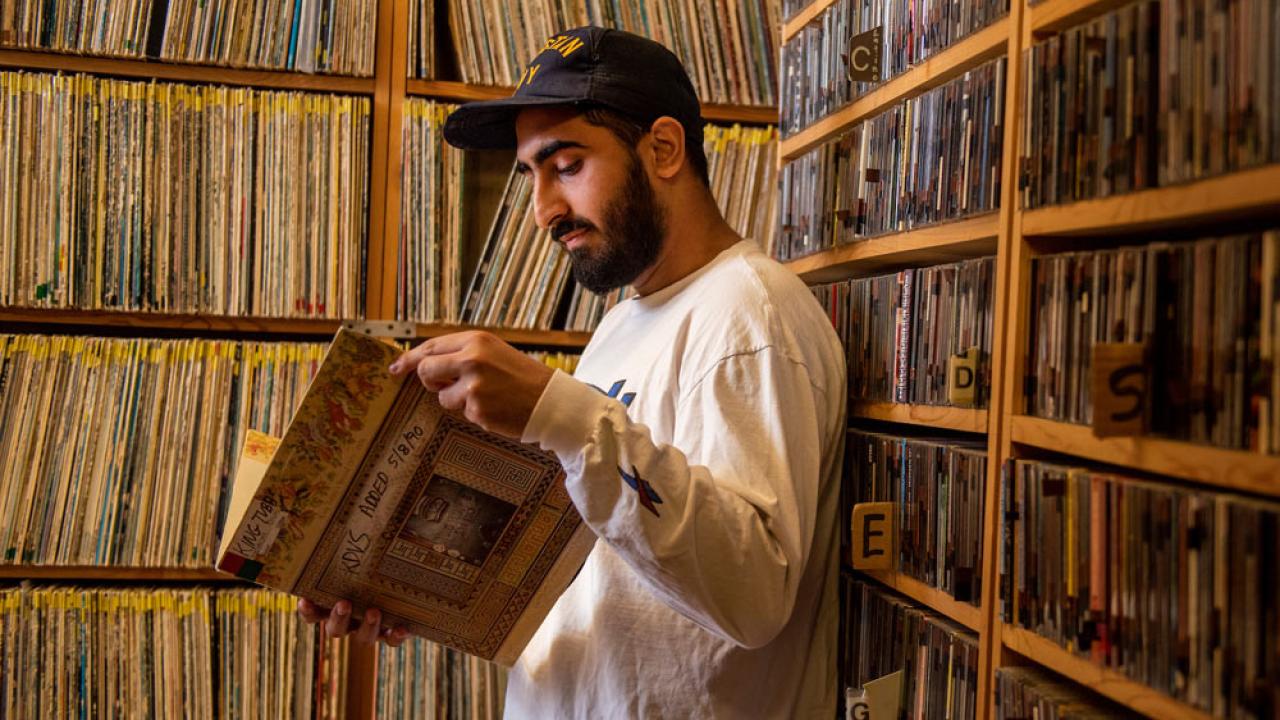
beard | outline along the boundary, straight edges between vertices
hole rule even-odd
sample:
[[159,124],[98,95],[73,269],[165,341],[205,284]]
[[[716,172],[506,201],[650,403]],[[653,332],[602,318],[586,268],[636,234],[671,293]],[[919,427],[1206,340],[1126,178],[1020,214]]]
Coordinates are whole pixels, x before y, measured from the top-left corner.
[[[666,232],[666,217],[637,155],[632,150],[624,185],[605,206],[600,246],[595,248],[583,246],[569,251],[573,277],[578,284],[595,294],[603,294],[630,284],[656,261]],[[556,240],[575,229],[595,229],[594,225],[584,219],[577,218],[558,222],[551,233]]]

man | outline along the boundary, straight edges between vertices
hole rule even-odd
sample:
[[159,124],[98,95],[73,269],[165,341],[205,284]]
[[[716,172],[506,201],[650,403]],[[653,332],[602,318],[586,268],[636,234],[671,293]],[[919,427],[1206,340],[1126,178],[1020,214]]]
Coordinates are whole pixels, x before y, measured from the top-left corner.
[[[582,27],[551,39],[527,69],[513,98],[463,106],[448,119],[444,137],[462,149],[516,147],[518,169],[533,181],[536,220],[570,253],[575,280],[596,293],[630,284],[638,296],[614,307],[595,332],[574,377],[554,372],[486,333],[468,332],[429,340],[395,361],[392,373],[415,373],[446,407],[460,409],[479,426],[554,450],[567,471],[566,486],[578,510],[601,541],[531,641],[510,675],[506,712],[515,718],[831,718],[835,711],[837,499],[844,425],[845,379],[842,351],[830,324],[804,285],[727,226],[708,188],[700,109],[690,81],[676,57],[656,43],[619,31]],[[403,641],[403,631],[383,632],[373,609],[355,633],[362,640]],[[327,618],[334,635],[349,631],[349,606],[342,602]],[[319,622],[325,611],[303,603],[304,616]]]

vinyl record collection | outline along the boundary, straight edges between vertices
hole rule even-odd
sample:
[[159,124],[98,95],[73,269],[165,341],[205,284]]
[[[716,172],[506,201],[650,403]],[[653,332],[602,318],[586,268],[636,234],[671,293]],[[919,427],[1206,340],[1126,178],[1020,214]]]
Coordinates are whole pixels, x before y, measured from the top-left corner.
[[1024,720],[1028,718],[1042,718],[1046,720],[1096,720],[1129,718],[1133,714],[1126,709],[1089,692],[1079,686],[1061,680],[1048,671],[1033,666],[997,667],[994,703],[996,720]]
[[[1008,14],[1008,0],[838,0],[783,45],[781,53],[781,128],[783,136],[790,136],[843,107],[884,81],[895,77]],[[877,28],[882,32],[881,76],[878,82],[854,82],[849,79],[848,68],[853,37]]]
[[423,322],[458,323],[460,315],[464,212],[465,153],[444,142],[442,132],[444,121],[456,106],[416,98],[407,98],[403,105],[404,116],[402,154],[402,210],[400,218],[400,258],[397,270],[397,319]]
[[210,567],[236,461],[246,427],[281,436],[322,357],[325,345],[236,341],[123,339],[0,334],[0,516],[0,562],[22,564]]
[[744,237],[752,240],[771,253],[777,227],[777,130],[775,126],[745,127],[739,125],[723,126],[709,124],[704,127],[704,145],[712,191],[727,223]]
[[242,67],[362,76],[372,76],[376,3],[359,0],[299,0],[293,3],[264,0],[73,0],[66,2],[7,2],[0,5],[0,46],[130,58],[140,58]]
[[[532,181],[513,170],[509,176],[503,197],[464,297],[461,318],[464,323],[481,326],[550,329],[566,293],[574,294],[583,292],[570,279],[570,262],[567,254],[550,237],[549,232],[537,228],[532,201]],[[593,328],[598,316],[589,323]]]
[[[512,171],[476,269],[468,285],[460,317],[463,322],[487,326],[592,331],[607,310],[627,295],[625,288],[600,297],[585,291],[570,279],[570,259],[535,222],[531,183],[527,178]],[[774,199],[776,130],[770,126],[751,128],[736,125],[728,126],[707,125],[703,137],[712,192],[728,222],[737,232],[764,245],[772,235],[776,205]],[[435,246],[459,242],[450,230],[443,234],[427,232],[415,227],[408,232],[419,239],[408,256],[440,251]],[[426,213],[405,216],[406,226],[424,221]],[[410,180],[406,163],[406,186],[420,188],[421,177]],[[432,181],[427,181],[421,203],[425,206]],[[423,145],[437,143],[424,133]],[[444,211],[451,210],[450,204],[440,203]],[[459,228],[453,220],[445,228]],[[409,276],[422,277],[420,269]]]
[[989,257],[818,286],[812,290],[828,313],[847,352],[849,398],[854,400],[949,406],[952,387],[951,358],[956,355],[966,355],[972,363],[973,405],[985,408],[989,402],[994,309],[995,259]]
[[1000,194],[1006,60],[998,58],[918,96],[896,104],[880,114],[848,129],[843,135],[786,164],[781,171],[781,195],[779,243],[775,258],[787,260],[862,238],[906,230],[996,210]]
[[1210,176],[1280,160],[1280,47],[1272,39],[1280,27],[1273,0],[1160,0],[1132,4],[1035,45],[1026,51],[1019,189],[1023,206],[1029,208],[1107,196]]
[[[458,66],[465,83],[516,87],[529,62],[547,47],[557,32],[587,24],[620,29],[657,40],[674,52],[685,67],[700,98],[705,102],[758,106],[775,104],[777,42],[773,34],[780,25],[777,0],[744,0],[727,3],[675,3],[658,0],[619,3],[608,0],[521,0],[501,5],[473,0],[449,2],[449,23]],[[555,46],[565,56],[577,47],[570,41]]]
[[[87,717],[98,718],[291,718],[305,720],[315,717],[316,702],[327,704],[325,696],[317,697],[318,630],[302,621],[291,596],[262,590],[138,589],[45,586],[0,589],[0,715],[9,718]],[[320,685],[330,693],[336,688]]]
[[408,42],[407,77],[419,79],[432,79],[436,78],[435,15],[435,0],[411,0],[409,6],[407,36]]
[[1087,252],[1040,256],[1032,265],[1028,366],[1026,382],[1027,413],[1055,420],[1088,424],[1093,421],[1091,349],[1095,343],[1139,343],[1145,346],[1148,394],[1146,426],[1151,434],[1217,446],[1268,453],[1280,452],[1280,423],[1275,415],[1280,404],[1280,267],[1280,230],[1262,233]]
[[379,646],[376,717],[404,720],[434,720],[439,717],[460,720],[498,720],[502,715],[506,684],[506,672],[499,666],[419,638],[411,638],[398,648]]
[[[966,442],[899,437],[851,429],[845,448],[846,476],[840,517],[849,518],[854,504],[865,502],[897,502],[896,571],[939,589],[958,600],[978,606],[981,596],[981,571],[984,491],[987,462],[984,442]],[[849,547],[848,526],[844,523],[842,545]]]
[[139,83],[77,75],[0,72],[0,212],[0,306],[29,306],[275,317],[357,317],[363,305],[363,257],[368,221],[370,98],[151,82]]
[[974,720],[976,716],[977,685],[979,672],[978,636],[946,619],[874,583],[862,581],[841,573],[842,609],[839,652],[840,686],[856,689],[871,681],[899,671],[903,672],[901,717],[910,720]]
[[1007,469],[1001,484],[1000,611],[1003,620],[1048,638],[1074,653],[1218,717],[1275,717],[1280,711],[1280,645],[1273,641],[1280,623],[1279,584],[1275,569],[1280,562],[1280,504],[1040,462],[1017,460]]

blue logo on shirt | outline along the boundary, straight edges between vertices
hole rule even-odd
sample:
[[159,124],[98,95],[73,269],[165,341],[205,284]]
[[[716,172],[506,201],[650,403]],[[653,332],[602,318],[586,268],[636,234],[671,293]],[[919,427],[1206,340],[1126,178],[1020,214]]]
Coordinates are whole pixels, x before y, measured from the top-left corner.
[[607,392],[604,390],[594,385],[589,385],[594,389],[612,399],[620,399],[624,406],[629,407],[635,397],[636,393],[630,392],[623,394],[619,397],[622,389],[627,380],[623,379],[614,382]]
[[619,466],[618,470],[622,478],[627,485],[637,492],[640,504],[656,516],[661,517],[654,504],[662,504],[663,501],[649,483],[643,479],[633,465],[631,475]]

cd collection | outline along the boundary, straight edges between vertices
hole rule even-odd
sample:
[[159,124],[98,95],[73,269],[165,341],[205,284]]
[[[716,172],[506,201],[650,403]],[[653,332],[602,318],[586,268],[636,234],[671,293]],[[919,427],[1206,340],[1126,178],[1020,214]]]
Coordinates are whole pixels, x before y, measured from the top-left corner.
[[973,406],[986,407],[989,402],[994,309],[995,259],[989,257],[812,287],[815,295],[827,311],[846,350],[849,376],[848,387],[851,400],[950,406],[954,380],[951,365],[952,356],[965,356],[972,367]]
[[[783,136],[790,136],[843,107],[873,89],[881,82],[893,78],[1006,15],[1009,0],[837,0],[783,45],[781,53],[781,128]],[[854,82],[849,79],[848,69],[853,37],[877,28],[881,30],[881,77],[875,82]]]
[[923,94],[892,106],[880,114],[846,130],[844,134],[787,163],[781,171],[780,239],[774,256],[785,261],[862,238],[914,229],[928,225],[992,211],[998,209],[1004,122],[1005,60],[1000,57]]
[[1093,423],[1092,349],[1096,343],[1134,343],[1144,349],[1147,390],[1144,410],[1147,433],[1175,439],[1265,453],[1280,453],[1280,424],[1275,417],[1280,400],[1280,264],[1280,230],[1261,233],[1095,251],[1040,256],[1032,262],[1026,401],[1029,414],[1054,420],[1087,424]]
[[1019,188],[1023,207],[1030,208],[1108,196],[1207,177],[1280,160],[1280,54],[1280,46],[1270,40],[1280,28],[1280,19],[1271,0],[1158,0],[1132,4],[1056,35],[1026,50]]
[[[977,606],[981,598],[981,576],[984,490],[987,464],[985,443],[900,437],[851,429],[846,443],[846,473],[841,518],[849,518],[854,504],[868,502],[893,502],[897,504],[896,546],[896,571],[941,590],[956,599]],[[842,525],[843,545],[849,547],[848,525]]]
[[1120,720],[1133,716],[1130,711],[1080,687],[1058,679],[1048,671],[1031,666],[997,667],[994,704],[996,720],[1023,720],[1027,718],[1044,718],[1048,720]]
[[1276,567],[1280,557],[1280,504],[1038,461],[1014,460],[1001,481],[999,604],[1002,621],[1030,630],[1095,663],[1218,717],[1274,717],[1280,710],[1280,653],[1272,639],[1280,621]]
[[910,720],[949,718],[956,720],[976,720],[977,684],[980,671],[978,639],[974,633],[872,582],[865,582],[841,573],[842,612],[838,651],[840,686],[857,690],[869,682],[899,671],[903,672],[901,717]]

